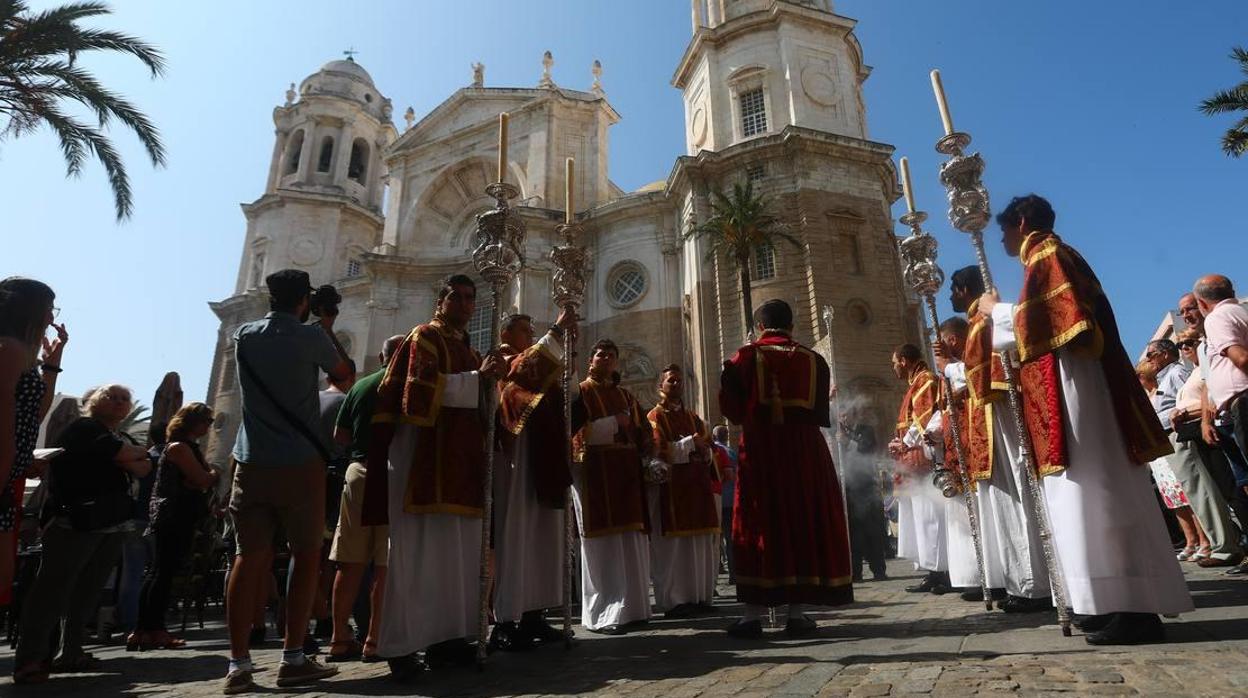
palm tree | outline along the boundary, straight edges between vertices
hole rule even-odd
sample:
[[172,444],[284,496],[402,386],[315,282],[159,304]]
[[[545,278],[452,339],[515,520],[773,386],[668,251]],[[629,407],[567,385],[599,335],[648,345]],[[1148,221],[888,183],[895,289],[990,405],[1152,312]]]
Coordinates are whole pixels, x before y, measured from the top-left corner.
[[145,445],[147,442],[151,416],[146,414],[150,408],[140,403],[135,403],[131,410],[118,426],[117,431],[126,434],[139,445]]
[[[143,63],[154,78],[164,74],[165,64],[162,52],[140,39],[117,32],[81,27],[78,21],[112,12],[100,2],[75,2],[34,14],[23,0],[0,0],[0,118],[7,117],[7,123],[0,123],[0,138],[19,137],[47,124],[58,138],[69,176],[79,176],[88,156],[93,156],[104,165],[113,192],[118,221],[128,218],[133,209],[132,192],[123,162],[107,134],[109,125],[114,118],[135,133],[155,167],[165,165],[165,150],[157,130],[150,120],[123,97],[107,89],[88,71],[76,65],[77,56],[88,51],[113,51],[130,54]],[[99,124],[93,125],[78,118],[66,110],[75,102],[93,112]]]
[[[1217,92],[1211,97],[1201,102],[1200,111],[1209,116],[1230,113],[1248,113],[1248,79],[1231,89]],[[1225,132],[1222,138],[1222,149],[1228,155],[1237,158],[1248,152],[1248,116],[1244,116]],[[1248,49],[1241,47],[1234,47],[1230,55],[1238,64],[1241,72],[1248,77]]]
[[709,261],[723,255],[733,263],[738,271],[742,296],[744,331],[748,338],[753,326],[753,306],[751,294],[751,257],[782,240],[800,249],[801,241],[789,232],[788,226],[772,213],[770,200],[764,195],[754,193],[752,182],[734,183],[732,192],[712,191],[711,217],[687,233],[683,238],[704,238],[708,244],[706,257]]

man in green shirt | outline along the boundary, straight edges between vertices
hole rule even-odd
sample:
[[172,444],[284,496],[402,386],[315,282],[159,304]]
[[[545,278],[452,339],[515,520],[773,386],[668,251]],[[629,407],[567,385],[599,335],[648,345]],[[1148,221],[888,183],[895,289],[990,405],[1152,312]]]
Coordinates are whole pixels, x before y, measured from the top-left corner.
[[[345,476],[338,521],[329,558],[338,564],[332,595],[333,637],[328,662],[355,660],[363,655],[365,661],[375,660],[388,556],[388,526],[365,526],[361,524],[370,425],[377,397],[377,389],[386,372],[391,356],[405,338],[402,334],[387,339],[380,354],[381,368],[358,380],[348,392],[337,417],[334,432],[334,440],[347,448],[350,463]],[[369,626],[363,647],[351,636],[348,620],[364,574],[370,561],[374,566],[371,589]]]

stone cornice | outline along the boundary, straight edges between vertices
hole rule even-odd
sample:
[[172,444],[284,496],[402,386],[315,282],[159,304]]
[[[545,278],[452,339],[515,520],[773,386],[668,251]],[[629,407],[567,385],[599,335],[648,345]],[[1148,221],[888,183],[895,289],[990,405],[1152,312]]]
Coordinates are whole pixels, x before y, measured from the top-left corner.
[[266,194],[252,203],[239,204],[245,216],[249,221],[256,215],[271,208],[283,206],[289,201],[336,205],[346,211],[357,215],[380,227],[384,225],[384,217],[380,212],[364,206],[342,195],[329,194],[285,188],[279,188],[277,193]]
[[745,141],[719,151],[701,151],[695,156],[682,156],[677,159],[667,180],[666,193],[670,196],[688,186],[692,181],[715,175],[719,169],[735,165],[738,159],[745,158],[756,159],[787,154],[796,151],[834,156],[875,166],[892,202],[899,197],[896,172],[892,160],[895,148],[890,145],[797,126],[788,126],[778,133]]

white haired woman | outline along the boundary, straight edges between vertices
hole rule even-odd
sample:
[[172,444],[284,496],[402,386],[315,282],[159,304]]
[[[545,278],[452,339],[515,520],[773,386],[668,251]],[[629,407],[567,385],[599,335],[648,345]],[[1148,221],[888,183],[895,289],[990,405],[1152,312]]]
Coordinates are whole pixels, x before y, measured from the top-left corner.
[[[50,671],[70,672],[97,671],[100,663],[82,650],[83,626],[120,555],[134,505],[130,495],[130,476],[144,477],[152,467],[146,451],[117,433],[132,406],[131,391],[124,386],[112,384],[93,389],[86,397],[82,416],[68,426],[57,441],[64,452],[51,460],[49,471],[50,500],[45,510],[41,562],[37,578],[22,610],[19,644],[15,656],[14,683],[38,683],[46,680]],[[50,637],[62,618],[64,622],[59,656],[51,662]]]

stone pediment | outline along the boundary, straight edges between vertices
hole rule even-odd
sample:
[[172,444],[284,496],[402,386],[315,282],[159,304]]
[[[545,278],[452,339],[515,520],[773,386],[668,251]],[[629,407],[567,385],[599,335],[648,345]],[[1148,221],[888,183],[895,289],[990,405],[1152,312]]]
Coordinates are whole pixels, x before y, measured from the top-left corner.
[[431,111],[400,136],[388,151],[390,155],[417,148],[427,144],[444,142],[461,132],[483,128],[496,128],[498,113],[505,111],[513,113],[554,97],[580,102],[601,102],[617,120],[618,116],[602,97],[591,93],[559,88],[482,88],[466,87],[459,90]]

